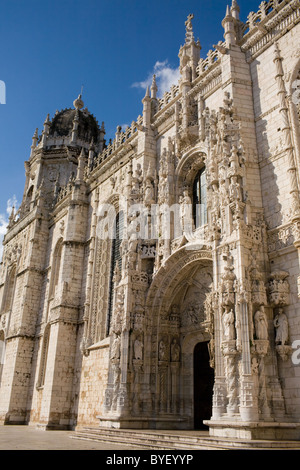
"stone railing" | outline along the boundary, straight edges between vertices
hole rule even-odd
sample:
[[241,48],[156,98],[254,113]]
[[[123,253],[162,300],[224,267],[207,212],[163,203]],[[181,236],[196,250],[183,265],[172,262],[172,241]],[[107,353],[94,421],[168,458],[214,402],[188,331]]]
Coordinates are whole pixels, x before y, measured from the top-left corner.
[[116,136],[112,141],[111,139],[105,149],[96,156],[91,163],[88,169],[88,173],[95,170],[97,168],[102,164],[110,159],[111,155],[112,155],[124,145],[129,142],[136,133],[143,122],[142,116],[138,116],[137,120],[132,122],[131,126],[129,126],[122,132],[120,126],[117,131]]
[[170,91],[166,91],[161,99],[158,99],[158,105],[157,112],[164,108],[167,104],[175,98],[179,93],[179,86],[178,84],[176,85],[172,85]]
[[202,76],[203,74],[208,72],[215,64],[220,58],[222,54],[221,51],[226,46],[221,41],[216,45],[214,50],[209,50],[205,59],[201,58],[200,59],[198,63],[197,69],[197,74],[198,76]]
[[257,12],[250,12],[248,15],[247,20],[242,29],[242,35],[244,36],[250,32],[256,27],[259,27],[259,24],[269,16],[273,11],[278,12],[278,9],[290,2],[287,0],[270,0],[268,1],[262,1]]

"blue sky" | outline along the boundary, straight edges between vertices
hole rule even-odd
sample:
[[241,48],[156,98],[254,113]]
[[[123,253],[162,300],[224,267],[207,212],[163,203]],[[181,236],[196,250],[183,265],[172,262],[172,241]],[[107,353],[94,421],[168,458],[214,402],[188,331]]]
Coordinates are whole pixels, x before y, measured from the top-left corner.
[[[37,126],[41,132],[46,115],[53,117],[55,111],[70,107],[83,86],[83,102],[100,123],[104,120],[107,139],[113,138],[117,125],[131,124],[142,112],[141,102],[145,90],[137,84],[144,83],[155,70],[167,80],[174,78],[179,64],[178,52],[185,39],[185,22],[188,14],[194,13],[193,27],[195,39],[199,39],[202,47],[201,56],[205,58],[208,50],[224,37],[221,22],[224,17],[228,0],[22,0],[0,0],[0,43],[1,47],[0,80],[6,84],[6,104],[0,104],[0,238],[13,198],[20,204],[25,180],[24,163],[29,157],[32,136]],[[260,0],[238,0],[241,11],[240,18],[245,22],[249,12],[258,10]]]

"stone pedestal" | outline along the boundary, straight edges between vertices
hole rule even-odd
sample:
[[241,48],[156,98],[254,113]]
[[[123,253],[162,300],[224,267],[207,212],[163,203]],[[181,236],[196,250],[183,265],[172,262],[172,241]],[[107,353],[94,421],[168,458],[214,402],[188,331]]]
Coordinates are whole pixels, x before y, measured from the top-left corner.
[[206,421],[203,423],[209,426],[209,432],[210,436],[231,438],[235,439],[268,440],[300,440],[300,423],[270,422],[262,422],[256,421],[245,423],[238,421],[221,419],[219,420],[212,420]]

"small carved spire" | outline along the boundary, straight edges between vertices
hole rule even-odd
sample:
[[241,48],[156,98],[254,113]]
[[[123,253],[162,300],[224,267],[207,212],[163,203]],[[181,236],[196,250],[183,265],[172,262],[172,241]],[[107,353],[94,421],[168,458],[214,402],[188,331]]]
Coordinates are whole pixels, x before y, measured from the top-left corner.
[[149,89],[149,87],[148,85],[145,96],[142,101],[143,105],[143,124],[146,128],[147,127],[150,125],[151,113],[151,101]]
[[38,137],[38,128],[36,128],[35,132],[32,138],[31,153],[30,157],[31,156],[33,155],[33,152],[37,145]]
[[48,137],[50,125],[50,116],[48,113],[47,116],[44,122],[44,129],[42,133],[42,146],[44,146],[46,142],[47,137]]
[[234,19],[239,20],[239,15],[240,9],[238,4],[236,0],[232,0],[231,12]]
[[157,95],[158,88],[156,82],[156,76],[154,73],[151,86],[151,97],[152,99],[156,99]]
[[80,155],[78,159],[78,166],[77,170],[76,181],[77,183],[83,181],[84,177],[84,172],[85,160],[86,158],[84,148],[82,147]]
[[145,98],[149,99],[147,98],[150,98],[149,86],[147,86],[145,97]]
[[13,225],[15,218],[15,206],[13,206],[9,217],[9,222],[8,227],[11,227]]
[[222,25],[224,29],[224,37],[226,42],[226,46],[229,47],[236,44],[236,36],[234,24],[235,22],[234,16],[233,18],[229,5],[227,5],[225,18],[223,19],[222,24]]

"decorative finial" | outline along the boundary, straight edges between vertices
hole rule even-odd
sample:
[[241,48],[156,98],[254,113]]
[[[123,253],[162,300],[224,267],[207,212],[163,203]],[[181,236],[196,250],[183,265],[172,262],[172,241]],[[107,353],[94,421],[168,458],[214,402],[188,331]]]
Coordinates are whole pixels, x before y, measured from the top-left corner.
[[186,29],[186,44],[190,44],[194,39],[192,24],[192,20],[194,17],[194,15],[193,14],[189,14],[185,23]]
[[76,109],[78,110],[83,108],[84,104],[81,98],[82,98],[82,97],[81,93],[76,100],[74,100],[73,104],[75,108]]

